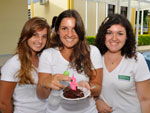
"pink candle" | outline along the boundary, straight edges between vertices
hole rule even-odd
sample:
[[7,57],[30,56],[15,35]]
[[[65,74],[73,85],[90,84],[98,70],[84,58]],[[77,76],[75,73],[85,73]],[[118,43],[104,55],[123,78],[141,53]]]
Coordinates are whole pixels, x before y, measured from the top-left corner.
[[76,79],[73,74],[72,78],[72,82],[71,80],[70,86],[72,90],[76,90],[77,85],[76,80]]

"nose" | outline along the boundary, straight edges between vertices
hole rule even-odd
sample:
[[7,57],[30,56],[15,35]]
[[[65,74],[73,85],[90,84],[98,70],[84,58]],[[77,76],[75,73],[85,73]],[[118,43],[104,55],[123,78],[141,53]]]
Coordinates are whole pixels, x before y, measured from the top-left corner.
[[72,37],[73,33],[73,31],[71,30],[68,31],[68,36],[71,37]]
[[112,36],[112,40],[116,40],[117,38],[117,34],[113,33]]
[[43,40],[42,36],[39,36],[38,38],[38,42],[42,43],[42,38]]

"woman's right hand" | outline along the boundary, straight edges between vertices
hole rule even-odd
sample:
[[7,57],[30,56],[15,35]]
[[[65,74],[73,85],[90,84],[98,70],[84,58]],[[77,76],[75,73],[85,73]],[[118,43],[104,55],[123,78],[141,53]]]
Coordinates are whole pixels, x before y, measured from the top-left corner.
[[98,99],[96,102],[96,106],[99,113],[108,113],[112,112],[112,108],[105,103],[102,99]]
[[71,78],[67,76],[62,74],[58,74],[52,75],[48,73],[39,73],[39,78],[37,88],[36,92],[37,90],[37,95],[40,99],[44,99],[48,98],[48,97],[50,93],[50,89],[54,89],[59,90],[63,88],[65,88],[65,87],[62,83],[61,85],[61,81],[71,81]]
[[66,85],[65,87],[62,83],[61,85],[61,81],[71,81],[71,78],[65,75],[61,74],[53,74],[55,75],[50,75],[45,78],[41,81],[42,83],[41,82],[42,86],[53,89],[59,90],[66,87]]

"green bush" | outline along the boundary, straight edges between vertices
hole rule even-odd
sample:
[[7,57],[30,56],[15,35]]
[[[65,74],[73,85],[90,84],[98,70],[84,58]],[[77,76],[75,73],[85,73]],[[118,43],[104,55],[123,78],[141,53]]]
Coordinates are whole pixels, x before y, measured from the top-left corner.
[[138,46],[149,45],[150,45],[150,34],[145,34],[143,35],[139,35],[138,38]]
[[95,40],[96,36],[87,36],[86,39],[89,45],[94,45]]
[[[139,35],[138,38],[138,46],[149,45],[150,45],[150,34],[145,34],[143,35]],[[94,45],[95,40],[96,36],[87,36],[86,39],[88,43],[88,44],[93,45]]]

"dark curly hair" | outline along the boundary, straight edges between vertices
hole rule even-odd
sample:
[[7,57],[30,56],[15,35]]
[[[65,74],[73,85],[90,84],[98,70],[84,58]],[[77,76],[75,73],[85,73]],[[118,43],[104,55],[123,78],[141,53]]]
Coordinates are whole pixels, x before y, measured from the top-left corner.
[[69,9],[64,11],[58,16],[54,27],[55,27],[55,32],[53,32],[50,43],[51,43],[50,46],[54,48],[55,47],[60,47],[58,48],[62,47],[63,48],[64,46],[60,39],[58,32],[61,22],[64,18],[69,18],[67,17],[74,18],[75,18],[76,21],[75,26],[75,30],[79,38],[79,40],[76,45],[75,45],[72,53],[70,57],[70,66],[75,69],[76,69],[78,73],[84,72],[84,73],[88,75],[89,78],[91,78],[92,72],[92,68],[93,68],[90,58],[90,48],[86,41],[85,36],[85,30],[83,22],[81,17],[77,11],[75,10],[73,10]]
[[103,56],[107,51],[108,49],[105,44],[105,36],[107,32],[107,28],[108,29],[113,25],[118,24],[124,27],[126,31],[127,37],[127,39],[124,46],[122,47],[121,51],[121,55],[127,57],[125,58],[129,58],[134,57],[136,60],[137,55],[136,57],[136,41],[134,33],[131,25],[127,18],[122,15],[118,14],[114,14],[110,15],[104,19],[104,20],[99,28],[98,32],[96,36],[95,45],[97,46]]

